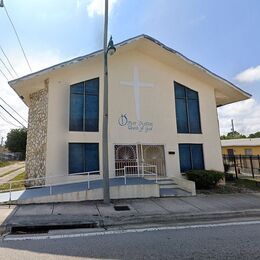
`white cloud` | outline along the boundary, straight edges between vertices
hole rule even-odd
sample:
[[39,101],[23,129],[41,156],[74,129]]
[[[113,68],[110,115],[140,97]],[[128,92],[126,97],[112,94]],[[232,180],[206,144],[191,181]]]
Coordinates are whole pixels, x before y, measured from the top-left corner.
[[235,120],[234,121],[235,130],[241,133],[246,135],[260,131],[260,118],[259,114],[260,108],[260,104],[256,100],[252,99],[247,100],[225,106],[218,109],[220,128],[221,134],[225,134],[231,131],[231,119]]
[[234,78],[240,82],[250,83],[251,82],[260,81],[260,65],[259,65],[255,67],[251,67],[243,71]]
[[[94,17],[96,15],[103,16],[104,14],[105,5],[105,1],[103,0],[89,0],[87,4],[87,10],[88,14],[90,17]],[[119,0],[109,0],[109,6],[108,11],[111,12],[115,5],[118,1]]]

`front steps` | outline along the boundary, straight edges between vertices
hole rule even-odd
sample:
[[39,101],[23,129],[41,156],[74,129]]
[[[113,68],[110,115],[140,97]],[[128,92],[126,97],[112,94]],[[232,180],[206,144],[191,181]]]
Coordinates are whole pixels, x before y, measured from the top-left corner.
[[159,185],[160,195],[160,197],[166,197],[183,196],[192,196],[192,193],[183,189],[177,184],[175,183],[173,179],[168,178],[164,178],[162,179],[158,179],[158,180],[157,184]]

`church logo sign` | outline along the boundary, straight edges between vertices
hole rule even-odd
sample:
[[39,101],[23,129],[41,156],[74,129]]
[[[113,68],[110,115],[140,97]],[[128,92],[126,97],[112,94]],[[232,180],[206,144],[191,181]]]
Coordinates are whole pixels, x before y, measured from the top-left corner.
[[121,114],[121,115],[118,120],[118,123],[120,127],[126,127],[128,130],[133,131],[142,132],[146,133],[150,131],[152,131],[153,127],[153,123],[152,122],[144,121],[140,120],[134,121],[129,120],[127,114]]

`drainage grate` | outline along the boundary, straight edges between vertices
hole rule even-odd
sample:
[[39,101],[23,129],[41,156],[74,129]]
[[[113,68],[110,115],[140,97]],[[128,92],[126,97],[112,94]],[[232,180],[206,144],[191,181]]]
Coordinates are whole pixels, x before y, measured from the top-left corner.
[[129,206],[125,205],[115,205],[114,208],[116,211],[126,211],[130,210]]
[[47,233],[51,230],[71,229],[90,228],[97,228],[98,226],[99,225],[95,222],[91,223],[78,224],[62,225],[51,225],[33,226],[15,226],[11,228],[11,234],[38,234]]

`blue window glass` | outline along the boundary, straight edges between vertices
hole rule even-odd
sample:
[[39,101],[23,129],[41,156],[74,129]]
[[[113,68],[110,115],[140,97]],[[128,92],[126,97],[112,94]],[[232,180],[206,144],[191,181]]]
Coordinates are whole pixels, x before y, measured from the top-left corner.
[[188,107],[188,111],[189,127],[190,133],[201,133],[200,121],[200,117],[199,106],[198,100],[190,99],[187,100]]
[[185,87],[181,85],[176,82],[175,83],[175,97],[178,98],[185,98],[186,94],[185,91]]
[[84,172],[84,151],[83,146],[82,144],[74,143],[70,143],[69,146],[69,173],[77,173]]
[[191,168],[197,170],[204,169],[204,162],[203,153],[203,149],[201,144],[192,144],[191,147],[192,163],[193,167]]
[[198,99],[198,93],[196,91],[186,88],[187,96],[188,99]]
[[86,87],[86,95],[85,114],[85,131],[98,131],[99,111],[99,81],[98,79],[94,79],[87,82]]
[[176,99],[176,111],[177,129],[178,133],[189,133],[188,121],[187,112],[187,108],[186,104],[185,99]]
[[69,172],[70,174],[77,173],[82,173],[86,172],[99,171],[99,147],[98,143],[70,143],[69,146]]
[[70,131],[98,131],[99,125],[99,78],[94,79],[72,85],[70,88]]
[[99,153],[98,144],[96,143],[88,143],[90,144],[85,144],[85,161],[86,159],[85,171],[88,172],[95,171],[99,171]]
[[185,172],[191,169],[192,169],[191,158],[190,149],[190,145],[188,144],[180,144],[179,146],[179,150],[180,166],[181,172]]
[[180,133],[201,133],[200,113],[199,106],[199,101],[198,92],[197,92],[186,87],[176,82],[174,82],[175,98],[176,114],[177,128],[177,132]]
[[83,118],[84,100],[84,95],[82,94],[71,93],[70,98],[70,131],[77,131],[83,129]]
[[203,148],[202,144],[179,144],[179,153],[180,167],[180,171],[182,172],[186,172],[193,169],[196,170],[204,169],[204,163]]

